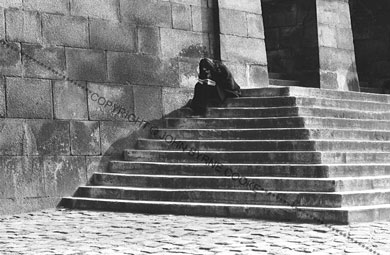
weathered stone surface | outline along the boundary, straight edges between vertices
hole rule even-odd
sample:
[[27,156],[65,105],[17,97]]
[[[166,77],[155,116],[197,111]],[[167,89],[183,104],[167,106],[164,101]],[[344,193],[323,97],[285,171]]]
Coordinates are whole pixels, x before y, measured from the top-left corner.
[[68,14],[69,12],[69,0],[52,0],[48,1],[44,0],[24,0],[23,5],[27,10],[36,10],[42,12],[52,13],[59,14]]
[[352,50],[354,50],[354,43],[353,38],[352,29],[348,28],[338,28],[337,31],[337,47],[341,49]]
[[134,112],[133,89],[131,86],[115,85],[110,85],[90,83],[88,85],[88,100],[89,118],[92,120],[111,120],[128,121],[125,117],[126,114],[131,114]]
[[169,58],[181,57],[196,58],[201,58],[209,55],[210,49],[209,50],[210,44],[208,34],[203,33],[199,33],[188,31],[169,29],[162,28],[160,31],[161,35],[161,41],[162,53],[164,57]]
[[0,74],[3,75],[10,75],[21,76],[22,74],[21,53],[21,48],[19,43],[8,43],[8,41],[6,45],[0,45]]
[[105,52],[100,50],[78,49],[71,48],[67,48],[66,51],[67,66],[68,76],[73,80],[94,81],[98,82],[102,82],[107,80],[106,57]]
[[28,79],[18,78],[7,78],[7,92],[6,96],[7,100],[7,117],[26,118],[52,118],[52,88],[49,80],[44,80]]
[[14,172],[16,172],[18,162],[21,162],[20,158],[14,157],[10,157],[0,156],[0,170],[1,168],[0,175],[0,199],[13,198],[15,197],[16,190],[15,189],[15,184],[13,180],[14,178]]
[[145,120],[153,120],[162,118],[163,111],[162,106],[162,87],[134,86],[134,96],[135,114],[141,118]]
[[111,22],[99,20],[90,20],[90,43],[92,48],[96,48],[100,49],[117,51],[134,52],[136,51],[136,28],[128,24]]
[[254,64],[260,64],[267,65],[267,58],[266,53],[265,44],[264,40],[260,39],[249,38],[233,36],[229,35],[221,35],[221,56],[222,60],[227,60],[233,62],[248,62]]
[[172,4],[172,14],[173,28],[176,29],[191,30],[192,28],[191,6],[190,5],[176,4]]
[[7,39],[11,41],[39,43],[42,41],[41,30],[41,18],[39,12],[25,11],[14,9],[7,9],[5,12],[6,17],[7,35]]
[[220,23],[220,32],[223,34],[235,35],[240,36],[247,36],[248,34],[248,30],[246,13],[245,12],[228,9],[222,9],[219,11]]
[[193,89],[187,88],[168,88],[164,87],[166,88],[162,88],[162,98],[164,115],[166,115],[184,106],[188,103],[189,100],[193,98]]
[[219,6],[221,8],[225,9],[229,9],[243,11],[251,13],[255,13],[260,14],[262,13],[261,6],[261,1],[259,0],[244,0],[240,1],[232,0],[218,0]]
[[74,119],[79,120],[88,119],[87,95],[85,82],[77,82],[77,84],[65,81],[55,81],[53,87],[54,115],[55,119]]
[[194,6],[191,6],[192,12],[192,30],[198,32],[205,32],[212,33],[214,30],[214,16],[213,9]]
[[0,126],[2,131],[0,134],[1,141],[0,142],[0,155],[9,156],[36,155],[69,155],[69,149],[70,145],[69,138],[69,123],[67,122],[52,121],[46,120],[33,120],[11,119],[2,119],[0,122]]
[[71,14],[78,16],[84,16],[99,19],[103,19],[117,21],[119,20],[119,0],[71,0]]
[[5,117],[6,113],[6,109],[5,90],[5,81],[3,77],[0,77],[0,118],[3,117]]
[[327,25],[318,24],[319,42],[320,46],[337,48],[337,39],[338,35],[337,34],[337,30],[335,27],[331,27]]
[[139,128],[139,124],[128,122],[101,122],[100,129],[101,143],[101,147],[103,156],[108,156],[113,155],[122,156],[125,149],[130,147],[134,147],[138,137],[136,132]]
[[194,6],[198,6],[207,7],[208,5],[208,1],[206,0],[171,0],[168,2],[174,3],[190,5]]
[[87,171],[87,180],[89,180],[95,172],[106,172],[108,171],[109,163],[112,158],[111,156],[88,156],[86,157]]
[[249,87],[253,88],[257,87],[267,87],[269,83],[268,74],[268,70],[267,66],[257,65],[250,65],[249,68]]
[[177,59],[165,60],[149,55],[141,55],[113,52],[108,52],[108,71],[109,81],[114,82],[147,85],[157,85],[161,86],[165,85],[170,86],[177,86],[178,82]]
[[317,16],[318,23],[332,25],[336,27],[351,28],[351,20],[350,16],[349,5],[347,1],[322,0],[316,0],[317,11],[320,15]]
[[45,185],[45,191],[46,195],[54,197],[60,197],[69,196],[73,194],[77,187],[81,185],[85,185],[87,180],[86,167],[86,161],[85,157],[67,156],[61,157],[43,157],[42,163],[45,175],[46,184]]
[[12,8],[21,8],[23,4],[23,0],[0,0],[0,7],[7,8],[11,7]]
[[4,8],[1,8],[0,6],[0,39],[4,39],[6,38],[5,29],[5,15]]
[[192,59],[188,60],[183,60],[179,61],[179,65],[180,83],[180,87],[184,87],[193,89],[195,85],[198,81],[198,67],[199,63],[198,59],[190,60]]
[[100,150],[100,135],[99,122],[93,121],[72,121],[70,124],[71,151],[71,155],[100,155],[101,151]]
[[27,77],[37,78],[58,79],[64,79],[60,74],[64,74],[65,68],[65,52],[63,47],[46,47],[39,45],[23,44],[22,47],[23,54],[22,57],[23,62],[24,74]]
[[127,22],[127,23],[145,26],[172,27],[172,22],[171,3],[163,1],[143,0],[120,0],[121,17],[123,22]]
[[263,19],[262,15],[256,14],[247,14],[248,30],[248,36],[251,37],[256,38],[260,38],[264,39],[265,38],[264,34],[264,30]]
[[57,45],[61,45],[75,47],[88,47],[88,20],[83,17],[77,17],[58,15],[42,14],[42,24],[43,36],[46,42],[50,44]]
[[247,64],[245,63],[238,63],[224,62],[224,63],[232,73],[235,80],[239,85],[242,89],[243,88],[249,87],[247,73]]
[[70,142],[69,131],[70,127],[68,121],[41,120],[27,120],[28,136],[30,137],[30,141],[32,150],[32,155],[70,155]]
[[138,27],[138,46],[139,52],[145,54],[149,54],[158,56],[160,53],[160,33],[158,28],[148,27]]

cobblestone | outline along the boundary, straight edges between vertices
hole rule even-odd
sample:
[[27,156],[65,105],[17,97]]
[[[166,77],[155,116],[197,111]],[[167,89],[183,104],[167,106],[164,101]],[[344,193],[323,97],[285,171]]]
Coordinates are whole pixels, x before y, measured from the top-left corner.
[[[124,213],[60,210],[53,210],[10,216],[0,216],[0,253],[5,255],[42,254],[96,255],[101,254],[181,254],[186,255],[227,254],[268,254],[287,255],[304,254],[323,255],[327,254],[338,255],[344,255],[371,254],[367,250],[345,237],[338,235],[325,226],[308,224],[282,223],[254,220],[178,216],[168,215],[151,215]],[[379,254],[390,254],[390,222],[376,222],[333,227],[347,234],[351,238],[370,247]]]

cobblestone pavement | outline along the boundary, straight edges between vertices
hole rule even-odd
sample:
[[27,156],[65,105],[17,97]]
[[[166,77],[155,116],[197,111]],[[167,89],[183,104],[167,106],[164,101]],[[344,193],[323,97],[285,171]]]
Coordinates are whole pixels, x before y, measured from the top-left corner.
[[[326,226],[308,224],[282,223],[243,219],[210,218],[164,215],[150,215],[123,213],[58,210],[48,210],[34,213],[11,216],[0,216],[0,254],[84,254],[88,255],[99,254],[221,254],[225,255],[234,254],[273,254],[277,255],[312,254],[370,254],[370,252],[343,236],[338,236]],[[357,242],[361,242],[375,250],[377,254],[390,254],[390,223],[375,223],[356,224],[349,226],[334,226],[339,230],[343,231]]]

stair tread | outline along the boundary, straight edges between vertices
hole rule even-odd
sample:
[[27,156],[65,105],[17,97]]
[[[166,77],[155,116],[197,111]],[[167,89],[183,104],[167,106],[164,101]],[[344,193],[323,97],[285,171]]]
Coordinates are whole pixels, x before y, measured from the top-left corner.
[[111,199],[95,198],[73,197],[65,197],[64,199],[72,200],[89,201],[100,201],[118,203],[142,204],[171,205],[181,205],[198,206],[202,206],[209,207],[207,206],[226,207],[230,207],[261,208],[270,208],[288,210],[292,210],[297,211],[297,209],[311,210],[320,211],[346,211],[346,212],[354,210],[354,211],[385,208],[383,209],[390,209],[390,204],[386,204],[363,206],[359,206],[337,207],[311,207],[295,206],[269,205],[242,204],[210,203],[186,202],[165,201],[161,201],[129,200]]
[[[244,163],[225,163],[222,165],[227,166],[291,166],[295,167],[306,166],[312,167],[343,166],[390,166],[390,161],[388,164],[384,163],[352,163],[342,164],[332,163],[320,164],[322,163],[316,164],[309,164],[311,163],[306,164],[302,163],[298,164],[290,163],[267,164],[251,163],[246,164]],[[119,160],[114,160],[110,162],[116,163],[127,164],[142,164],[165,165],[184,165],[201,166],[205,166],[205,164],[204,163],[184,162],[164,162],[142,161],[136,161],[138,162]]]

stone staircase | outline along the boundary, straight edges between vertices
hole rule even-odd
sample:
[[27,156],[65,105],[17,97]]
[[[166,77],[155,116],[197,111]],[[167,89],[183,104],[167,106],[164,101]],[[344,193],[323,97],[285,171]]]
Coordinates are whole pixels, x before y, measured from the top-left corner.
[[61,205],[69,208],[124,211],[129,212],[253,218],[274,220],[322,223],[347,223],[390,219],[390,96],[351,92],[345,92],[296,87],[267,87],[267,88],[243,90],[243,97],[229,100],[221,108],[209,108],[205,117],[191,117],[188,109],[183,108],[174,115],[164,119],[165,126],[148,139],[139,139],[137,150],[125,150],[123,161],[111,161],[108,173],[95,173],[87,185],[79,188],[73,197],[64,198]]

